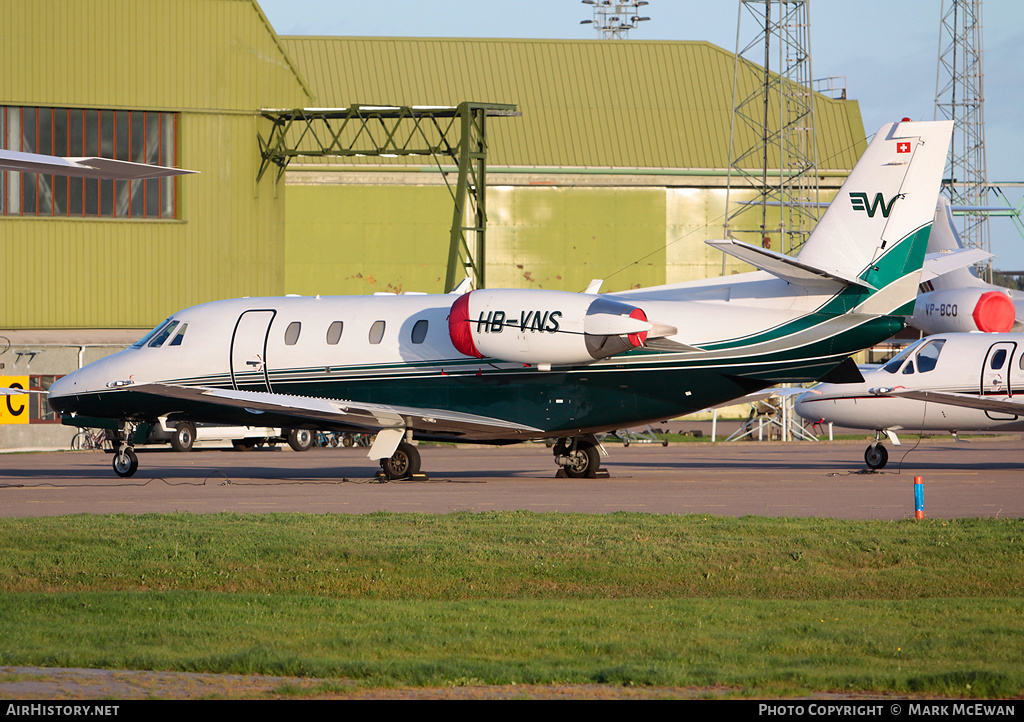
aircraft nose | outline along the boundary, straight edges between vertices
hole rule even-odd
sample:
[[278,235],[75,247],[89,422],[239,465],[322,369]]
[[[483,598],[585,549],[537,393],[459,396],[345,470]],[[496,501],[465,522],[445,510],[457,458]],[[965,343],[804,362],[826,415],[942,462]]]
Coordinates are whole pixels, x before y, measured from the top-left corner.
[[102,359],[59,378],[51,385],[48,396],[50,405],[58,411],[74,410],[69,408],[74,397],[90,393],[104,390],[108,379],[107,368],[107,359]]
[[81,370],[66,375],[54,381],[50,387],[48,395],[48,402],[53,409],[58,412],[63,412],[69,409],[69,403],[79,385],[77,377]]
[[797,397],[794,403],[794,411],[802,418],[812,421],[817,421],[821,419],[820,414],[816,415],[811,408],[814,400],[821,398],[821,392],[815,389],[810,389]]

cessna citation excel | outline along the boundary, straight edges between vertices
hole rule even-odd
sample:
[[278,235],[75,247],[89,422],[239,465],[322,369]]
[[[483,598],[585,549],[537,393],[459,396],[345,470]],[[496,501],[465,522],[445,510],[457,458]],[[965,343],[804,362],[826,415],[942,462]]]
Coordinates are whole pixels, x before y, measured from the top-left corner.
[[881,128],[796,258],[729,239],[710,244],[753,265],[760,270],[724,278],[605,294],[533,290],[473,290],[463,294],[251,298],[210,302],[175,313],[131,347],[61,378],[50,388],[49,403],[76,424],[99,419],[118,425],[120,439],[112,464],[117,475],[130,476],[139,466],[132,447],[136,426],[165,417],[172,423],[206,422],[304,429],[360,430],[377,433],[369,453],[389,479],[419,472],[419,455],[411,439],[507,443],[552,438],[556,461],[570,477],[594,476],[600,462],[596,433],[689,414],[776,384],[838,378],[844,368],[860,378],[848,356],[901,330],[913,306],[951,136],[951,123],[904,121]]

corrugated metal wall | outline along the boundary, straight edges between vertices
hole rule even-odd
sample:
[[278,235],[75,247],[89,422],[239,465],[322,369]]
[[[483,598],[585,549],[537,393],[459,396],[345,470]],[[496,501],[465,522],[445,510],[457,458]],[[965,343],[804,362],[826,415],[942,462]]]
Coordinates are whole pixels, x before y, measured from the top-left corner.
[[178,164],[202,174],[178,178],[179,220],[0,218],[3,284],[0,328],[93,327],[146,327],[183,307],[223,297],[283,293],[284,272],[284,190],[265,180],[257,189],[259,108],[271,105],[301,107],[311,100],[256,4],[248,0],[52,0],[8,6],[4,21],[8,30],[0,54],[6,69],[2,105],[150,109],[178,112]]
[[[604,278],[606,290],[693,280],[723,273],[722,254],[707,247],[703,241],[724,236],[725,180],[723,173],[667,173],[657,181],[644,173],[653,169],[700,170],[728,168],[734,55],[706,42],[286,37],[281,40],[324,107],[342,107],[357,103],[451,105],[467,100],[515,104],[522,117],[493,119],[488,123],[489,151],[487,285],[580,290],[593,278]],[[289,167],[286,286],[294,293],[364,293],[381,290],[442,291],[452,200],[429,172],[388,173],[393,166],[420,163],[429,170],[430,160],[364,159],[365,171],[334,173],[321,167],[339,160],[312,161],[301,157]],[[858,104],[817,95],[818,149],[821,167],[842,173],[853,166],[865,146]],[[750,93],[763,81],[760,69],[744,64],[739,81],[741,95]],[[413,247],[432,249],[425,263],[402,264],[403,251]],[[753,130],[742,128],[737,147],[754,145]],[[749,270],[749,266],[729,258],[725,272]],[[531,176],[507,171],[538,168]],[[602,169],[615,169],[599,180],[594,175]]]
[[0,54],[5,72],[3,102],[30,105],[58,105],[70,107],[121,107],[247,113],[276,101],[295,108],[307,102],[290,62],[255,0],[46,0],[39,2],[5,3],[4,19],[5,32]]

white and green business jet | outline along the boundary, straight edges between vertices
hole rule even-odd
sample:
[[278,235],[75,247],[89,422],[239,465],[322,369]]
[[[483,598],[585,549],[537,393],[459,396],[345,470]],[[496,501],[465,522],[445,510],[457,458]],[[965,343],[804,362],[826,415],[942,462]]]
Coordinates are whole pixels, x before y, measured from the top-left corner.
[[728,239],[710,244],[757,267],[757,271],[725,278],[606,294],[529,290],[475,290],[462,294],[252,298],[211,302],[177,312],[130,348],[63,377],[50,388],[50,404],[74,424],[103,419],[119,429],[121,440],[113,461],[115,473],[129,477],[139,466],[132,445],[137,426],[164,417],[188,430],[197,422],[276,426],[292,430],[335,429],[377,433],[369,453],[390,479],[419,472],[420,461],[412,439],[505,443],[553,438],[556,461],[569,476],[593,476],[600,461],[595,433],[689,414],[779,383],[835,379],[850,355],[895,334],[912,311],[951,136],[951,122],[903,122],[886,125],[878,133],[796,258]]

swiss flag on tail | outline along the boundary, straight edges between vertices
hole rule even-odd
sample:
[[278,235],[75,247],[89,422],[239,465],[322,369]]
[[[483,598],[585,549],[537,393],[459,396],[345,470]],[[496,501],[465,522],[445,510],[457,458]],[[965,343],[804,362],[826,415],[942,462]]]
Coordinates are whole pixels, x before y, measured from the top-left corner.
[[911,145],[909,141],[899,141],[896,145],[896,150],[898,154],[906,153],[910,153],[911,149]]

